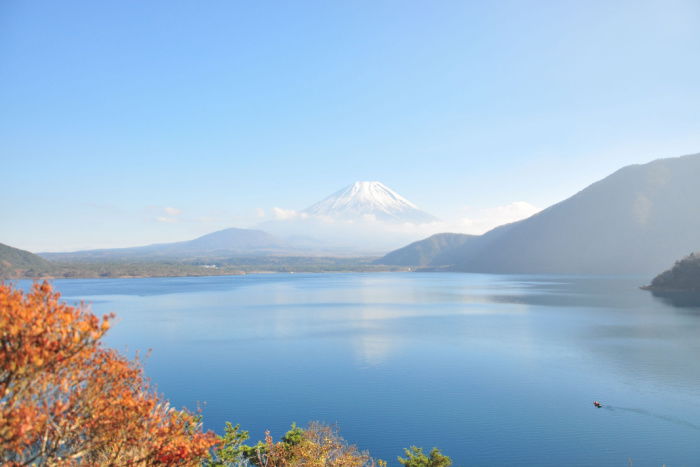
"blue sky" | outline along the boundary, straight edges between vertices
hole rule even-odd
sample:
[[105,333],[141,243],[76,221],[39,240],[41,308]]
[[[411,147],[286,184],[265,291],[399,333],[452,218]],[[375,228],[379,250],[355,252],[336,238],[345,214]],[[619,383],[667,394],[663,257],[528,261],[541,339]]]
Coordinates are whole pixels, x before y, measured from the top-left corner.
[[6,1],[0,2],[0,154],[3,175],[0,190],[0,242],[35,251],[121,246],[180,240],[229,226],[252,227],[275,208],[301,209],[356,180],[379,180],[442,219],[486,215],[514,202],[526,202],[543,209],[625,165],[700,151],[700,3],[696,1],[302,1],[295,2],[181,1]]

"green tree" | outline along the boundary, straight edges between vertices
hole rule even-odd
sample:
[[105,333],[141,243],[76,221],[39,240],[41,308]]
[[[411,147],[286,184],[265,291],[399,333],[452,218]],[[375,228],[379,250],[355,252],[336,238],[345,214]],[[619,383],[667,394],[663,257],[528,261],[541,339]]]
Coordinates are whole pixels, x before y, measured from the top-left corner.
[[210,458],[204,463],[205,467],[364,467],[386,467],[386,462],[379,460],[375,462],[367,452],[360,451],[353,445],[348,444],[338,433],[336,429],[313,421],[308,428],[303,429],[294,424],[279,442],[274,442],[268,430],[265,435],[265,441],[252,446],[244,444],[249,438],[248,432],[240,430],[240,426],[227,423],[224,436],[219,438],[218,448],[212,451]]
[[260,442],[253,447],[243,443],[249,439],[249,432],[240,429],[240,425],[233,426],[230,422],[226,422],[225,431],[224,435],[219,437],[219,447],[213,452],[208,460],[204,462],[204,466],[209,467],[244,466],[250,464],[251,460],[255,460],[258,456],[258,452],[265,452],[266,446]]
[[450,457],[443,455],[438,448],[433,448],[430,452],[429,456],[426,456],[422,449],[415,446],[411,446],[410,449],[404,449],[407,458],[398,457],[398,461],[406,467],[448,467],[452,465],[452,461]]
[[249,432],[240,429],[240,425],[233,425],[227,421],[224,435],[219,437],[219,446],[204,464],[207,467],[250,466],[248,465],[263,466],[270,464],[266,461],[270,455],[270,448],[275,446],[277,451],[282,450],[286,452],[298,445],[305,439],[305,430],[292,423],[291,428],[282,438],[281,443],[271,445],[268,439],[264,442],[260,441],[254,445],[243,444],[249,439]]
[[295,422],[293,422],[290,429],[282,438],[283,443],[289,446],[294,446],[299,444],[304,438],[305,431],[301,428],[297,426]]

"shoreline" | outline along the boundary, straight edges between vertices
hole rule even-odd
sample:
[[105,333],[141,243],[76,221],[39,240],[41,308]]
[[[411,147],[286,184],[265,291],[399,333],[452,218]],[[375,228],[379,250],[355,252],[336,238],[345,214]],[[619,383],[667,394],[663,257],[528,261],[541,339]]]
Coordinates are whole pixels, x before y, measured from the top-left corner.
[[329,274],[372,273],[395,272],[416,272],[410,268],[402,268],[386,267],[388,268],[366,269],[340,269],[318,270],[304,270],[303,268],[299,270],[271,270],[223,271],[220,273],[213,273],[209,271],[205,274],[188,273],[180,274],[127,274],[105,275],[68,275],[52,274],[36,276],[16,275],[18,276],[0,276],[0,282],[6,281],[27,280],[37,281],[50,280],[67,280],[74,279],[78,280],[93,279],[134,279],[157,278],[200,277],[241,276],[256,274]]

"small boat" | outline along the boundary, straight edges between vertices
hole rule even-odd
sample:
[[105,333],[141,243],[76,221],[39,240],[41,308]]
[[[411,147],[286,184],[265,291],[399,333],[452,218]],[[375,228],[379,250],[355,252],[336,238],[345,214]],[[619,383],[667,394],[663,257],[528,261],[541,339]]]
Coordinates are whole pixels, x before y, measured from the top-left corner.
[[602,404],[598,401],[594,401],[593,404],[596,408],[601,408],[602,406]]

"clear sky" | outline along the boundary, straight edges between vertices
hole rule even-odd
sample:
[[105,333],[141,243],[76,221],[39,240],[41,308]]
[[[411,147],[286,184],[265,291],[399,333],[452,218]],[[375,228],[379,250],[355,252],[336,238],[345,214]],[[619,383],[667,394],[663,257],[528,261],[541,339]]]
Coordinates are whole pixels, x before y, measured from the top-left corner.
[[276,208],[300,209],[357,180],[378,180],[442,219],[491,214],[517,201],[545,208],[625,165],[700,151],[700,4],[697,0],[537,1],[276,1],[2,0],[0,8],[0,242],[35,251],[121,246],[188,239],[227,226],[253,226]]

